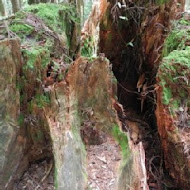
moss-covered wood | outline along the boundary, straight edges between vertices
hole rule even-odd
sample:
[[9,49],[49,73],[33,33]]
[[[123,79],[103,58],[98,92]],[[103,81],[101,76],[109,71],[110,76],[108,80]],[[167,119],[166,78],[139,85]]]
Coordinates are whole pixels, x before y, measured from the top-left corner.
[[162,87],[163,91],[162,99],[164,104],[167,105],[169,110],[172,115],[177,116],[182,108],[190,106],[189,98],[190,98],[189,84],[190,74],[190,46],[189,42],[190,38],[190,32],[189,28],[190,24],[189,20],[185,20],[184,18],[174,22],[173,28],[166,39],[163,51],[163,60],[160,66],[158,75],[159,79],[159,82]]
[[158,98],[157,103],[157,108],[156,112],[158,125],[158,130],[161,138],[162,146],[164,153],[164,160],[166,169],[169,171],[170,176],[175,179],[175,186],[181,189],[188,189],[190,185],[190,181],[189,178],[190,174],[189,153],[189,136],[188,138],[190,122],[189,117],[190,101],[189,103],[190,95],[190,88],[189,84],[190,76],[190,51],[189,36],[190,32],[189,27],[189,19],[185,16],[179,20],[174,22],[170,33],[165,41],[163,52],[163,59],[160,65],[157,76],[158,82],[159,87],[157,91]]
[[[15,87],[15,94],[11,91],[9,95],[14,96],[13,100],[18,102],[20,106],[18,110],[12,109],[18,115],[14,122],[19,126],[12,136],[11,139],[8,128],[3,132],[10,137],[9,142],[11,150],[6,150],[7,154],[13,149],[10,143],[14,143],[15,149],[9,155],[5,155],[2,151],[3,160],[6,159],[7,161],[1,174],[0,189],[5,189],[5,185],[10,181],[10,190],[15,181],[19,180],[20,177],[27,168],[29,163],[45,159],[49,159],[53,160],[52,147],[50,136],[49,124],[45,113],[45,109],[49,108],[51,104],[50,93],[50,85],[57,82],[63,81],[66,72],[68,68],[68,64],[71,63],[72,59],[70,55],[73,55],[71,41],[75,46],[80,44],[74,40],[73,36],[75,25],[79,25],[79,20],[77,16],[76,10],[73,5],[67,4],[58,5],[56,4],[39,4],[28,7],[17,13],[8,25],[9,32],[5,27],[3,35],[8,37],[16,36],[20,38],[21,46],[17,47],[15,44],[15,50],[9,45],[11,48],[6,55],[2,54],[0,57],[3,61],[5,56],[14,55],[15,57],[17,50],[22,59],[17,60],[16,56],[14,66],[19,66],[15,72],[9,64],[10,72],[14,72],[7,82],[13,77],[16,80],[13,80]],[[2,44],[0,48],[3,53],[6,49]],[[21,161],[21,151],[25,152],[23,158]],[[12,154],[15,154],[15,162],[12,161]],[[8,40],[7,44],[12,44],[12,40]],[[20,98],[20,102],[17,97],[18,93]],[[11,103],[16,107],[17,103]],[[1,93],[6,93],[5,89]],[[17,135],[18,131],[22,134]],[[5,62],[0,61],[3,65]],[[17,136],[19,141],[17,144]],[[4,145],[0,144],[0,148]],[[12,168],[8,168],[9,164]],[[13,59],[11,56],[9,59]]]

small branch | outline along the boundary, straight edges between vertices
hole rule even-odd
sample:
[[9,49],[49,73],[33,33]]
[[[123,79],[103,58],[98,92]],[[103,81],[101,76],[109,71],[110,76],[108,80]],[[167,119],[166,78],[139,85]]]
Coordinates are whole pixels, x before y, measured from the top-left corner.
[[133,91],[130,90],[126,88],[118,82],[117,82],[120,87],[121,87],[127,92],[135,94],[140,95],[140,93]]
[[40,182],[42,183],[49,175],[53,167],[53,162],[51,162],[48,170],[44,176],[41,180]]

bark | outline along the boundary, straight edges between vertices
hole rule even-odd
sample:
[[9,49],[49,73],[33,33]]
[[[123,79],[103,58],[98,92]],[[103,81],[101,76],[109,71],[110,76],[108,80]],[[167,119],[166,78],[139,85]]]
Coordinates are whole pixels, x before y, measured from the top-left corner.
[[[18,168],[19,164],[22,159],[22,151],[26,140],[21,134],[21,128],[18,124],[19,113],[20,107],[19,99],[20,97],[19,92],[16,86],[17,82],[19,79],[19,72],[21,65],[21,57],[20,44],[18,38],[13,40],[4,40],[0,42],[0,67],[1,65],[0,79],[1,83],[0,88],[0,131],[0,189],[10,189],[5,187],[5,185],[8,186],[12,183],[15,177],[19,177],[20,172],[18,172]],[[22,160],[23,168],[25,164]]]
[[20,0],[11,0],[12,4],[13,13],[15,13],[20,10],[21,7]]
[[2,0],[0,0],[0,16],[4,16],[5,14],[5,10]]
[[[37,79],[40,73],[42,85],[47,74],[46,69],[41,67],[41,63],[44,52],[35,60],[33,71],[27,70],[24,74],[26,82],[22,88],[22,91],[26,96],[21,105],[28,137],[17,136],[16,143],[20,143],[21,149],[24,143],[26,148],[34,150],[29,155],[30,161],[39,160],[43,159],[49,150],[51,155],[51,144],[47,144],[52,141],[56,172],[56,178],[58,189],[62,189],[83,190],[86,182],[85,175],[85,151],[82,140],[80,136],[80,129],[83,119],[80,112],[87,112],[90,107],[92,110],[88,116],[91,122],[95,123],[96,127],[106,130],[110,129],[114,125],[119,125],[115,111],[113,108],[112,80],[110,73],[110,66],[104,55],[103,56],[90,62],[88,59],[79,58],[71,66],[64,80],[53,85],[46,89],[50,92],[50,107],[39,108],[34,100],[35,95],[39,94],[41,95],[44,90]],[[134,55],[135,47],[126,47],[126,44],[137,34],[133,31],[137,31],[136,25],[130,25],[129,29],[125,22],[117,33],[118,26],[114,25],[112,18],[107,13],[104,15],[108,5],[106,1],[102,1],[100,5],[100,16],[98,13],[99,8],[89,20],[84,29],[88,36],[95,36],[97,31],[97,27],[102,18],[104,19],[101,24],[101,47],[103,51],[111,59],[116,72],[124,69],[118,65],[123,62],[123,57],[131,64],[135,63]],[[166,29],[171,18],[169,6],[164,6],[157,11],[152,13],[153,17],[145,17],[143,32],[139,44],[143,46],[144,56],[147,62],[147,66],[151,68],[159,62],[156,62],[159,48],[164,40],[165,34],[162,28],[156,28],[158,34],[154,35],[155,25],[164,22]],[[133,151],[128,153],[126,163],[122,169],[119,178],[119,190],[126,190],[129,186],[132,189],[139,189],[143,186],[141,180],[144,179],[144,189],[148,189],[147,184],[147,177],[145,165],[145,152],[141,143],[137,144],[133,144],[129,138],[129,149]],[[14,74],[10,73],[5,76],[0,71],[1,78],[3,85],[1,102],[0,113],[4,114],[4,107],[7,107],[7,112],[17,123],[17,116],[14,115],[19,107],[11,96],[17,91],[16,86],[16,79],[15,75],[12,85],[7,77],[11,78],[15,73],[16,68],[14,68]],[[72,52],[76,52],[79,44],[80,34],[80,26],[75,26],[74,21],[71,33],[71,47]],[[0,56],[0,63],[6,71],[12,72],[6,68],[14,65],[15,59],[8,62],[9,57],[8,54]],[[14,154],[14,166],[17,166],[18,161],[17,156],[18,153],[16,145],[12,143],[15,150],[9,150],[10,155]],[[14,13],[20,9],[20,0],[16,1],[12,0]],[[8,94],[8,101],[10,105],[3,99],[7,94],[7,87],[14,86],[13,92]],[[82,1],[78,0],[76,4],[78,12],[81,12]],[[164,150],[166,166],[171,167],[168,163],[169,154]],[[12,131],[2,127],[2,134],[9,135]],[[9,168],[9,163],[6,163],[5,172],[11,171],[15,168]],[[29,4],[38,3],[40,0],[29,0]],[[45,153],[38,155],[35,150],[43,150]],[[134,100],[127,96],[126,100],[134,104]],[[134,87],[136,89],[137,78],[135,78]],[[36,140],[39,134],[43,134],[41,138]],[[13,54],[18,48],[15,49],[11,46]],[[50,2],[47,0],[41,0],[40,2]],[[123,73],[119,73],[120,77],[127,72]],[[172,150],[175,149],[171,146],[167,146]],[[51,0],[55,4],[58,0]],[[12,127],[12,123],[8,123],[10,125],[8,129]],[[11,142],[7,137],[7,144]],[[163,149],[165,141],[162,139]],[[0,145],[4,147],[4,140]],[[0,166],[4,163],[0,160]],[[123,39],[127,40],[123,44]],[[139,59],[139,64],[143,64]],[[141,65],[136,65],[139,69]],[[159,125],[161,130],[163,125]],[[163,136],[159,130],[161,138]],[[49,149],[44,149],[48,145]],[[9,173],[10,180],[12,174]],[[30,106],[31,110],[26,108]],[[111,10],[110,6],[107,11]],[[1,57],[5,56],[6,60]],[[125,57],[132,58],[129,60]],[[27,138],[27,145],[25,143]],[[4,152],[0,156],[6,153]]]

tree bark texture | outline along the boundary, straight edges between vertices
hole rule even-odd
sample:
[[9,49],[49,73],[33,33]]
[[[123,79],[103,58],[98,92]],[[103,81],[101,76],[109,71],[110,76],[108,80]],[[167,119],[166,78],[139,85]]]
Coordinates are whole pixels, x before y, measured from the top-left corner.
[[2,0],[0,0],[0,16],[4,16],[5,15],[5,11],[4,6]]
[[13,13],[15,13],[20,10],[21,6],[20,1],[18,0],[11,0],[12,4]]

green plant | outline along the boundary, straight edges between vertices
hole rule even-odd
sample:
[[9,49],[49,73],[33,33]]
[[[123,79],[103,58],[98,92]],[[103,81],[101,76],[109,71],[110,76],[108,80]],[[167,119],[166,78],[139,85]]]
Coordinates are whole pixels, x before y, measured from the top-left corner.
[[179,24],[187,26],[190,26],[190,21],[183,18],[179,21]]
[[48,94],[44,95],[45,94],[37,94],[34,99],[33,101],[36,103],[39,108],[43,108],[45,106],[50,104],[50,98]]

